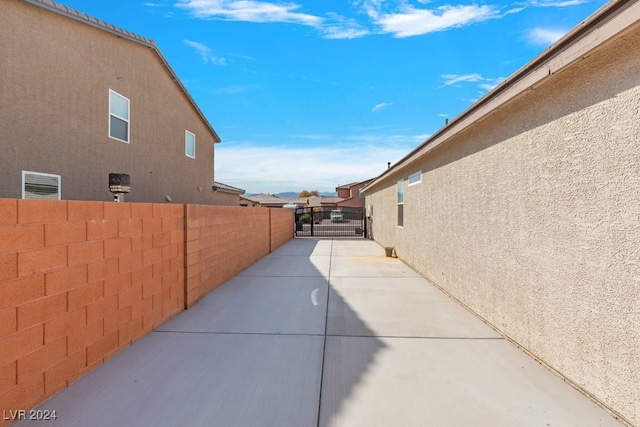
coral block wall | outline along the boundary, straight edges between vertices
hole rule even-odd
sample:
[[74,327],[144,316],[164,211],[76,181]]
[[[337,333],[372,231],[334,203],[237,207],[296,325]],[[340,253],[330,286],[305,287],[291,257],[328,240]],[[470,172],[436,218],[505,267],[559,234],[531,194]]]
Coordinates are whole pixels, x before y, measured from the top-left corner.
[[183,205],[140,204],[66,201],[1,200],[0,207],[0,408],[7,410],[28,409],[66,386],[183,309],[184,305],[184,254]]
[[290,209],[269,209],[270,215],[270,230],[271,234],[270,247],[270,251],[272,252],[290,239],[294,237],[294,210]]
[[189,308],[202,297],[218,287],[226,281],[270,252],[269,209],[251,209],[220,206],[186,205],[186,257],[185,262],[187,279],[186,296],[186,304]]
[[[62,389],[235,275],[289,239],[293,237],[293,215],[288,211],[193,205],[0,199],[0,410],[9,411],[29,409]],[[0,419],[0,427],[8,421]]]

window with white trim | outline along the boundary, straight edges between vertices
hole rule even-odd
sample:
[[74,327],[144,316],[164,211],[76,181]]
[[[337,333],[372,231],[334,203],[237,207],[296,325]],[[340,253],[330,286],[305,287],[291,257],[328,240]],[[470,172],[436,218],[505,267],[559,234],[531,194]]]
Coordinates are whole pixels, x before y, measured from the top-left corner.
[[410,175],[408,179],[408,185],[410,186],[415,185],[421,183],[422,179],[422,173],[423,172],[419,171],[415,173]]
[[109,92],[109,137],[119,140],[126,143],[129,143],[129,137],[130,133],[129,124],[130,103],[128,99],[110,89]]
[[400,179],[397,184],[397,225],[401,227],[403,226],[403,222],[404,200],[404,180]]
[[22,171],[22,199],[38,199],[61,200],[61,177],[58,175],[35,172],[27,171]]
[[196,138],[195,134],[192,133],[188,131],[185,131],[185,154],[187,157],[194,158],[195,160],[196,154]]

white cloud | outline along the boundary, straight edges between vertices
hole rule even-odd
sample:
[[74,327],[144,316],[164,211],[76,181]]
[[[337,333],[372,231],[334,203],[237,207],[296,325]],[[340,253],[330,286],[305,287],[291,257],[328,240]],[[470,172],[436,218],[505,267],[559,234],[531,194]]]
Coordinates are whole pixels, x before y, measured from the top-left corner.
[[379,103],[373,107],[371,111],[373,112],[377,112],[388,107],[392,105],[393,104],[387,103]]
[[328,39],[350,39],[359,38],[370,34],[369,30],[363,27],[353,26],[355,27],[348,27],[337,25],[328,25],[323,27],[324,37]]
[[433,9],[420,9],[405,5],[399,12],[385,13],[378,13],[377,5],[369,3],[367,11],[369,15],[382,29],[384,33],[390,33],[399,38],[414,36],[460,27],[495,18],[500,16],[498,10],[492,6],[463,5],[457,6],[446,5]]
[[[175,6],[187,11],[194,17],[204,19],[216,19],[262,23],[274,22],[299,24],[316,28],[321,36],[327,39],[352,39],[374,34],[386,33],[398,38],[415,36],[462,27],[519,12],[529,7],[552,7],[561,8],[585,3],[589,0],[527,0],[509,6],[448,4],[437,7],[428,7],[433,0],[415,0],[414,5],[408,0],[352,0],[370,20],[365,23],[328,11],[321,16],[300,12],[302,7],[299,3],[273,0],[176,0]],[[151,7],[160,5],[150,2],[145,4]]]
[[367,28],[360,24],[354,18],[347,18],[335,13],[327,13],[327,19],[323,25],[322,30],[324,38],[331,39],[350,39],[362,37],[369,34],[370,32]]
[[[358,38],[375,33],[389,33],[397,37],[410,37],[464,26],[502,16],[496,7],[487,5],[447,5],[429,9],[410,6],[405,0],[391,3],[383,0],[363,0],[359,2],[365,13],[370,19],[369,27],[351,18],[346,18],[332,12],[327,12],[324,17],[299,12],[301,5],[291,2],[286,3],[255,0],[177,0],[176,7],[186,10],[196,17],[204,19],[219,19],[260,23],[271,22],[294,23],[318,28],[323,37],[329,39],[349,39]],[[425,5],[430,1],[416,0]],[[378,29],[369,28],[371,24]]]
[[312,26],[319,26],[322,22],[322,18],[307,14],[296,12],[301,6],[294,3],[273,3],[265,1],[243,0],[178,0],[176,6],[187,10],[197,17],[202,18],[222,19],[238,21],[255,22],[280,22],[293,23]]
[[583,4],[588,2],[588,0],[533,0],[529,2],[529,6],[538,7],[565,7],[578,5]]
[[306,146],[273,146],[267,147],[249,142],[224,142],[215,146],[215,180],[245,189],[249,193],[275,193],[283,191],[298,191],[304,188],[313,188],[322,191],[334,191],[336,186],[349,182],[362,180],[378,176],[387,169],[387,162],[395,163],[428,137],[428,135],[401,135],[381,136],[372,134],[343,138],[343,143],[312,147]]
[[493,78],[486,78],[476,73],[471,74],[464,74],[460,75],[456,74],[445,74],[440,76],[444,81],[442,87],[453,85],[460,86],[459,83],[477,83],[477,87],[483,90],[483,92],[488,92],[494,88],[505,79],[503,77]]
[[227,64],[226,60],[213,54],[212,50],[204,44],[197,42],[184,39],[183,42],[194,49],[204,62],[213,63],[211,64],[217,65],[226,66]]
[[473,73],[475,74],[466,74],[462,75],[452,74],[445,74],[440,76],[445,80],[443,85],[446,86],[452,85],[461,82],[476,82],[484,80],[481,75]]
[[478,87],[482,89],[486,92],[488,92],[494,89],[498,84],[499,83],[483,83],[478,85]]
[[541,45],[548,46],[554,43],[566,34],[568,30],[553,28],[538,28],[540,27],[529,30],[526,36],[529,42],[537,45]]

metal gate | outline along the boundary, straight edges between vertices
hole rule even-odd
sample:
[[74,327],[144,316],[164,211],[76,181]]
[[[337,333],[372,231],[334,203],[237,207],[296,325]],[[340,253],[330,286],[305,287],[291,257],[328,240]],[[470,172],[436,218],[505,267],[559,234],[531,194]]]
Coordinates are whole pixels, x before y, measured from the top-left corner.
[[346,236],[353,237],[366,235],[365,212],[364,208],[356,207],[342,207],[338,208],[332,207],[307,207],[296,209],[295,215],[296,235],[300,237],[305,236]]

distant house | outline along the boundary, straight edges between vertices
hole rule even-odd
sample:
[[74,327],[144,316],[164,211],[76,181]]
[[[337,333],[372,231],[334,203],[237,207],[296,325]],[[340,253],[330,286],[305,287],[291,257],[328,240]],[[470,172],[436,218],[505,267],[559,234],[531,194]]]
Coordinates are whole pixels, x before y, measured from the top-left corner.
[[260,204],[256,202],[249,197],[250,196],[239,195],[239,205],[243,207],[255,207],[259,205]]
[[2,143],[0,197],[99,200],[112,200],[108,187],[108,177],[110,172],[130,174],[132,191],[124,197],[126,201],[216,204],[214,185],[214,144],[221,140],[153,41],[47,0],[1,0],[0,5],[0,49],[2,53],[0,85],[0,139]]
[[341,207],[364,207],[364,198],[360,190],[372,180],[358,182],[336,187],[337,196],[333,197],[329,196],[315,196],[292,198],[278,197],[274,195],[266,194],[262,193],[251,196],[242,196],[242,203],[247,206],[280,207],[287,204],[294,204],[300,207],[315,208],[319,208],[324,210],[337,209]]
[[361,190],[367,185],[373,181],[373,179],[352,183],[336,187],[337,197],[340,201],[337,201],[337,206],[344,207],[365,207],[365,201],[364,194]]
[[214,199],[213,204],[217,205],[236,206],[241,206],[241,201],[240,197],[245,193],[245,190],[241,189],[225,184],[218,182],[214,182],[213,188],[214,194]]
[[267,194],[263,193],[259,193],[251,196],[247,196],[243,197],[243,202],[250,203],[254,206],[258,206],[274,208],[281,208],[285,205],[290,204],[294,204],[300,206],[300,207],[308,205],[308,198],[280,198],[274,195]]

